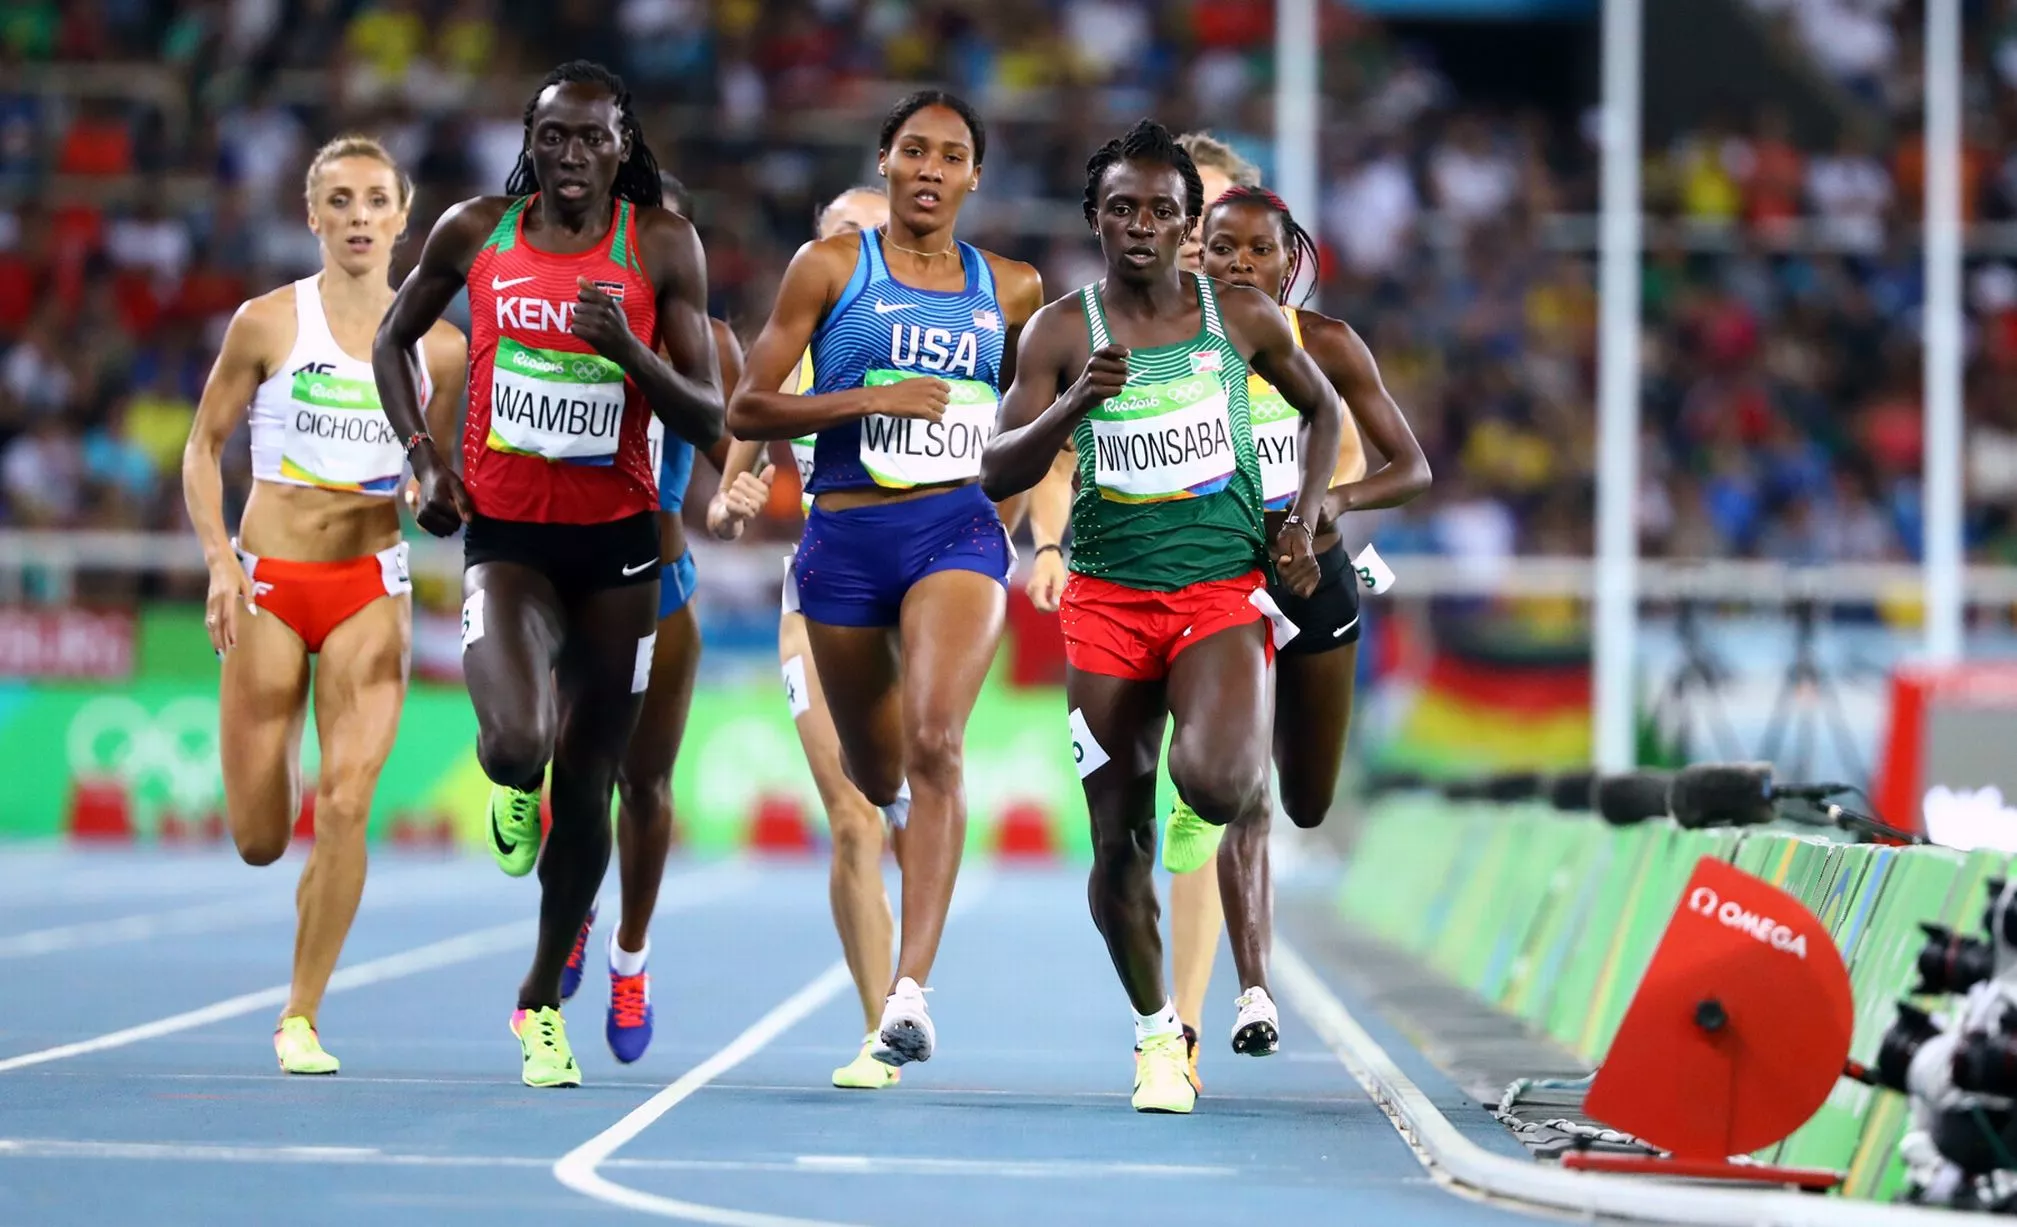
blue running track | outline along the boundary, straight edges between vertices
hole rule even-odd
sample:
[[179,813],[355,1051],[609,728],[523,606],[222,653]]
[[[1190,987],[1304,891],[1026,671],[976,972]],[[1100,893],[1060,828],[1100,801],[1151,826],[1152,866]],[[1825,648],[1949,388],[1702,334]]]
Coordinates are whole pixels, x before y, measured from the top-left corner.
[[[0,846],[0,1224],[39,1227],[110,1224],[406,1225],[684,1221],[747,1227],[1058,1227],[1065,1224],[1343,1224],[1457,1227],[1533,1221],[1440,1189],[1341,1065],[1285,1005],[1283,1053],[1263,1061],[1234,1056],[1227,1041],[1235,985],[1223,956],[1204,1047],[1205,1095],[1192,1117],[1139,1116],[1129,1109],[1132,1037],[1127,1009],[1086,909],[1083,870],[968,867],[932,986],[940,1053],[885,1092],[837,1092],[827,1078],[860,1044],[860,1007],[838,961],[820,863],[675,863],[662,894],[652,966],[658,1037],[643,1062],[620,1067],[601,1040],[607,987],[599,929],[582,990],[566,1011],[587,1084],[577,1091],[524,1088],[506,1019],[530,949],[536,883],[502,877],[487,861],[381,854],[321,1023],[322,1038],[344,1067],[331,1079],[288,1078],[276,1071],[269,1036],[286,985],[298,854],[263,872],[223,856]],[[1343,988],[1333,990],[1469,1135],[1502,1154],[1523,1151]],[[556,1161],[597,1139],[622,1142],[596,1166],[593,1145],[556,1173]],[[617,890],[612,873],[602,911],[613,923]]]

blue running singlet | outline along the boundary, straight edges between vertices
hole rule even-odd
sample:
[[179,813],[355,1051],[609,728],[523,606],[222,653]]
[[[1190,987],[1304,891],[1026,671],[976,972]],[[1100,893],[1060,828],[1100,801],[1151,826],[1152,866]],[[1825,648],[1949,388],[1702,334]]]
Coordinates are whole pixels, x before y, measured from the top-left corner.
[[998,383],[1006,329],[992,272],[983,253],[967,243],[958,243],[966,284],[961,291],[933,291],[907,286],[890,276],[878,231],[863,231],[856,267],[842,294],[812,338],[813,394],[826,394],[922,376],[935,376],[951,384],[950,403],[941,422],[873,415],[819,432],[808,494],[872,486],[902,489],[970,481],[978,476],[982,450],[994,431],[999,401]]

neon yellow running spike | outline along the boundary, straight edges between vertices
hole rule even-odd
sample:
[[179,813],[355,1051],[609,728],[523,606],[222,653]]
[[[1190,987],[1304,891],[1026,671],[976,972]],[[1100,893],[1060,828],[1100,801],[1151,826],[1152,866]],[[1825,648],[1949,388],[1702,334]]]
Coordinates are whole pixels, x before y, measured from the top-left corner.
[[274,1044],[280,1067],[285,1073],[301,1075],[324,1075],[338,1073],[339,1061],[321,1047],[316,1029],[303,1016],[290,1016],[283,1019],[274,1033]]
[[1150,1037],[1142,1041],[1136,1052],[1136,1077],[1132,1103],[1137,1112],[1151,1113],[1188,1114],[1193,1110],[1198,1094],[1189,1078],[1185,1036],[1178,1031]]
[[529,874],[537,859],[541,840],[540,793],[492,784],[485,833],[485,843],[499,867],[508,875],[517,877]]
[[1188,873],[1203,867],[1216,854],[1226,828],[1207,822],[1179,798],[1174,803],[1163,824],[1162,861],[1166,870],[1177,874]]
[[582,1077],[565,1033],[564,1021],[559,1010],[551,1007],[516,1011],[511,1018],[511,1029],[521,1042],[523,1062],[522,1079],[527,1086],[546,1088],[580,1086]]
[[879,1035],[871,1034],[865,1038],[858,1056],[848,1064],[835,1070],[832,1076],[833,1087],[849,1089],[883,1089],[897,1084],[900,1080],[901,1072],[899,1068],[886,1065],[874,1059],[870,1052],[879,1041]]

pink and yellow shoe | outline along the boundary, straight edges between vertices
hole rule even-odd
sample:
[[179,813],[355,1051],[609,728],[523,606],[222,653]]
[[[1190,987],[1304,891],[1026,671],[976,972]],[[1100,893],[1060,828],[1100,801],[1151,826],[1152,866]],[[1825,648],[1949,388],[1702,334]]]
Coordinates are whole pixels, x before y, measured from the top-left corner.
[[562,1002],[568,1001],[578,991],[585,970],[585,951],[598,910],[592,906],[585,920],[564,966],[561,979],[560,993]]

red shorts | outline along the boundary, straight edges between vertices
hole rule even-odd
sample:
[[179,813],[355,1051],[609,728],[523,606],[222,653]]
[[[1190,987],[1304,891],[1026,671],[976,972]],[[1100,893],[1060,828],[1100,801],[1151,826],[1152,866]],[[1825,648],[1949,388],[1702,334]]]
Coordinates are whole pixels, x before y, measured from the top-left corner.
[[409,593],[412,587],[408,567],[408,545],[402,542],[376,554],[330,562],[303,562],[263,558],[238,551],[242,566],[253,584],[254,603],[260,611],[271,613],[296,632],[311,653],[319,651],[330,632],[380,597]]
[[[1139,681],[1164,679],[1172,662],[1184,649],[1216,633],[1268,619],[1267,609],[1253,599],[1256,593],[1265,594],[1266,580],[1259,570],[1240,577],[1193,584],[1169,593],[1135,589],[1083,574],[1072,574],[1063,593],[1058,614],[1068,664],[1081,671]],[[1276,645],[1273,634],[1263,637],[1268,660],[1272,661]]]

